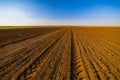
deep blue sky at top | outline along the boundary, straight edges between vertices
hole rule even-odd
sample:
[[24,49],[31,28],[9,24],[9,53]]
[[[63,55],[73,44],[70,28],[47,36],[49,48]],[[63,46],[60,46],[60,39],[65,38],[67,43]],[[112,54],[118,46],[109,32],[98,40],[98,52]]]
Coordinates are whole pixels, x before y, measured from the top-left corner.
[[38,19],[47,19],[51,20],[50,19],[54,20],[58,19],[56,20],[98,20],[96,19],[105,20],[111,20],[109,19],[114,20],[112,19],[117,20],[119,20],[120,16],[120,0],[0,0],[0,6],[1,4],[0,8],[4,7],[4,5],[10,6],[8,5],[13,5],[14,8],[14,5],[17,5],[18,7],[22,5],[24,7],[22,7],[26,12],[27,14],[32,15],[29,17],[33,18]]

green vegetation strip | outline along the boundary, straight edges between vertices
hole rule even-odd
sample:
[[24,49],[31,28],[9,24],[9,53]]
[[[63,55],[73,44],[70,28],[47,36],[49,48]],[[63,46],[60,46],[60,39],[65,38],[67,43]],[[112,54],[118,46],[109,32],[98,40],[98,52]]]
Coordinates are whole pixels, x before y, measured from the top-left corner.
[[0,29],[12,29],[25,28],[35,28],[32,26],[0,26]]

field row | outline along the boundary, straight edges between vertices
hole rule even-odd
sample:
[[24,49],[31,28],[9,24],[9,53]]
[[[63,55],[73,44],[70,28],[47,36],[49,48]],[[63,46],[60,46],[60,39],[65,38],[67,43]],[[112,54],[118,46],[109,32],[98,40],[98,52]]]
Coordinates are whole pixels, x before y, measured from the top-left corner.
[[90,33],[94,33],[92,31],[90,32],[91,31],[88,32],[84,30],[85,31],[78,29],[73,29],[73,37],[74,37],[72,42],[73,47],[72,54],[73,58],[72,59],[72,65],[73,63],[72,72],[73,73],[72,76],[73,80],[85,79],[86,80],[109,80],[107,79],[114,80],[119,80],[120,78],[120,53],[120,46],[105,40],[105,39],[99,37],[92,34]]
[[[29,68],[32,68],[36,66],[37,62],[41,61],[41,58],[45,56],[47,54],[49,54],[47,52],[50,47],[51,49],[51,46],[55,44],[59,39],[60,38],[61,38],[64,33],[65,33],[66,29],[61,29],[63,30],[58,30],[54,32],[49,33],[44,35],[39,36],[32,39],[21,42],[22,43],[12,44],[7,46],[2,49],[1,48],[1,52],[6,52],[5,54],[1,56],[0,61],[1,65],[0,63],[0,79],[2,80],[15,79],[20,78],[23,74],[26,75],[26,72],[29,71]],[[12,51],[11,48],[12,50],[11,46],[17,47],[13,49]],[[10,50],[6,50],[6,49],[10,49]],[[19,47],[16,46],[21,46]]]

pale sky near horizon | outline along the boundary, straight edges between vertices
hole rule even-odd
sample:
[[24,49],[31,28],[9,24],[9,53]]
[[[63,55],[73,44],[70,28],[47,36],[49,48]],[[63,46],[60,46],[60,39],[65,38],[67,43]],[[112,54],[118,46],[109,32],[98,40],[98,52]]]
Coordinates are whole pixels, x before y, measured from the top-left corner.
[[120,1],[118,0],[0,0],[0,26],[5,26],[28,25],[96,25],[100,26],[103,25],[120,26]]

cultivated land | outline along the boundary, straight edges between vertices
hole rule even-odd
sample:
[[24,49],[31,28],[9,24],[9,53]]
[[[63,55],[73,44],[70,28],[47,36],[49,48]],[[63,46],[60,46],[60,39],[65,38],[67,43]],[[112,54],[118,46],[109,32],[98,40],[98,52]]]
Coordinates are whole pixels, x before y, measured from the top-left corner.
[[10,29],[0,30],[0,80],[120,80],[120,28],[118,27],[87,27],[72,27],[70,28],[61,27],[57,28],[37,28],[15,29]]

